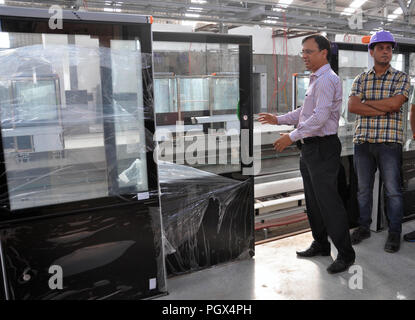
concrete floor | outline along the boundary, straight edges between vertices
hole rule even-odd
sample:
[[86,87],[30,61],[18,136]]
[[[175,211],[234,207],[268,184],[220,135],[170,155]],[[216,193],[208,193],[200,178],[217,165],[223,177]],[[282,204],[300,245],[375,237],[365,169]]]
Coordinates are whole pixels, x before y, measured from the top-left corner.
[[[309,259],[296,257],[295,251],[307,248],[313,239],[310,232],[256,246],[254,259],[237,261],[169,279],[167,283],[169,295],[158,298],[158,300],[198,300],[202,299],[211,300],[248,300],[259,299],[263,300],[296,299],[326,300],[333,299],[347,300],[352,299],[381,299],[394,300],[415,299],[415,243],[402,242],[400,251],[393,254],[384,252],[383,248],[387,235],[387,231],[373,232],[370,238],[355,247],[357,256],[355,265],[348,271],[334,275],[327,274],[326,268],[338,254],[332,245],[332,257],[317,257]],[[415,220],[403,224],[403,234],[415,230]]]

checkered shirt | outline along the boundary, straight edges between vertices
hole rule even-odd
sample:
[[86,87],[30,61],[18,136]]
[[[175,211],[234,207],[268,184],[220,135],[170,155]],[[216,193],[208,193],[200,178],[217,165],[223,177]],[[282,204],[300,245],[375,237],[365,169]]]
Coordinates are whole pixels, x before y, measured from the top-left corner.
[[[398,95],[403,95],[407,98],[409,97],[410,81],[408,75],[391,67],[385,73],[378,78],[373,68],[366,72],[362,73],[356,77],[353,83],[350,96],[357,96],[362,100],[379,100],[392,97]],[[386,142],[403,143],[403,106],[399,112],[388,113],[384,116],[365,116],[357,115],[355,125],[355,133],[353,139],[353,143],[362,143],[366,142],[373,143],[381,143]]]

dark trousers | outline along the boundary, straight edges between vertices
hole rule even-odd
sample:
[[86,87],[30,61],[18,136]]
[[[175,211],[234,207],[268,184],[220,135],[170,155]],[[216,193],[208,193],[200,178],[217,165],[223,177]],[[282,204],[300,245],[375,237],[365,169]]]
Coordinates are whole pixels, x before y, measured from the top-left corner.
[[401,171],[402,163],[402,145],[398,143],[367,143],[355,144],[354,149],[354,157],[355,167],[358,178],[358,198],[360,215],[359,224],[364,227],[369,228],[372,221],[371,217],[372,213],[373,191],[375,173],[378,167],[384,184],[386,196],[386,212],[389,219],[389,232],[400,233],[402,229],[403,207],[404,206],[403,199]]
[[307,211],[307,213],[314,240],[322,246],[329,246],[328,235],[338,251],[339,257],[349,260],[355,258],[355,253],[352,247],[349,232],[349,227],[347,213],[343,205],[341,198],[338,193],[338,185],[337,181],[340,163],[341,144],[337,135],[333,135],[320,138],[314,137],[306,140],[301,149],[300,168],[303,180]]

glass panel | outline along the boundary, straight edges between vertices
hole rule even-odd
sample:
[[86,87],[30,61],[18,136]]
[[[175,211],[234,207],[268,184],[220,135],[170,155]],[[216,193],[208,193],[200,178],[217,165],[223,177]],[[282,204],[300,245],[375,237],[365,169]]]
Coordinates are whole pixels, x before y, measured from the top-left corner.
[[[407,129],[406,142],[404,145],[404,150],[407,151],[411,150],[415,150],[415,142],[412,137],[413,137],[413,131],[411,127],[410,120],[410,111],[412,106],[411,101],[408,101],[407,106],[408,104],[407,121]],[[415,87],[415,53],[410,53],[409,60],[409,75],[411,83],[410,98],[412,97],[412,93]],[[414,130],[415,132],[415,127]]]
[[[0,75],[1,114],[2,132],[10,204],[12,210],[103,197],[120,194],[135,193],[147,190],[146,156],[142,87],[141,53],[139,41],[113,41],[110,48],[101,47],[98,39],[84,36],[9,33],[10,49],[2,51]],[[28,40],[31,45],[24,45]],[[109,174],[115,171],[114,177]]]
[[117,149],[117,153],[118,179],[119,187],[126,189],[121,193],[131,192],[144,191],[148,189],[148,183],[146,174],[146,156],[144,124],[144,111],[142,89],[142,81],[141,50],[139,41],[133,41],[111,40],[111,55],[114,115],[115,125],[115,134]]
[[180,108],[181,112],[186,111],[209,110],[209,80],[206,76],[206,78],[178,78],[178,84],[180,95]]
[[[56,80],[38,80],[30,81],[33,79],[28,79],[26,80],[14,81],[14,94],[16,99],[16,103],[14,111],[14,122],[17,126],[20,122],[23,125],[31,125],[30,122],[34,120],[37,121],[57,121],[58,117],[57,108],[58,103],[56,93]],[[33,118],[33,114],[37,115],[35,119]]]
[[354,148],[353,143],[354,123],[356,115],[348,112],[348,101],[351,88],[354,80],[356,76],[365,71],[369,70],[368,66],[369,64],[369,52],[343,50],[339,50],[339,72],[338,74],[342,82],[342,87],[343,95],[341,115],[339,122],[339,135],[342,145],[342,155],[348,155],[353,153]]
[[213,108],[215,110],[220,110],[231,109],[236,110],[239,98],[239,77],[232,77],[220,78],[212,77],[211,79],[213,94],[214,101]]
[[307,90],[309,83],[309,76],[298,76],[296,79],[297,83],[296,92],[296,107],[299,107],[303,105],[305,97],[305,94]]
[[154,102],[156,113],[162,113],[177,112],[177,93],[176,78],[154,78]]
[[405,59],[403,54],[393,54],[391,62],[391,66],[396,69],[400,71],[405,71],[405,65],[404,63]]
[[191,166],[214,173],[224,173],[240,171],[240,156],[239,151],[240,125],[237,113],[239,98],[239,46],[227,44],[212,44],[169,42],[156,42],[154,44],[154,66],[156,81],[154,93],[157,113],[171,113],[171,117],[165,116],[166,119],[179,119],[179,126],[157,123],[157,130],[163,129],[169,132],[164,138],[159,155],[159,159]]

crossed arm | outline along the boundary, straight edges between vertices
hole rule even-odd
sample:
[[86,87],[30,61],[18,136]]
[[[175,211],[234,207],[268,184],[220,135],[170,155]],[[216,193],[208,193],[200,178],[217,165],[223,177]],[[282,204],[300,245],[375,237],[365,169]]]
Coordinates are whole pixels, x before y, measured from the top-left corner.
[[349,112],[365,116],[380,116],[384,115],[389,112],[393,113],[399,111],[402,105],[408,99],[403,95],[396,95],[396,96],[379,100],[369,100],[362,102],[358,96],[353,96],[349,97],[348,106]]

